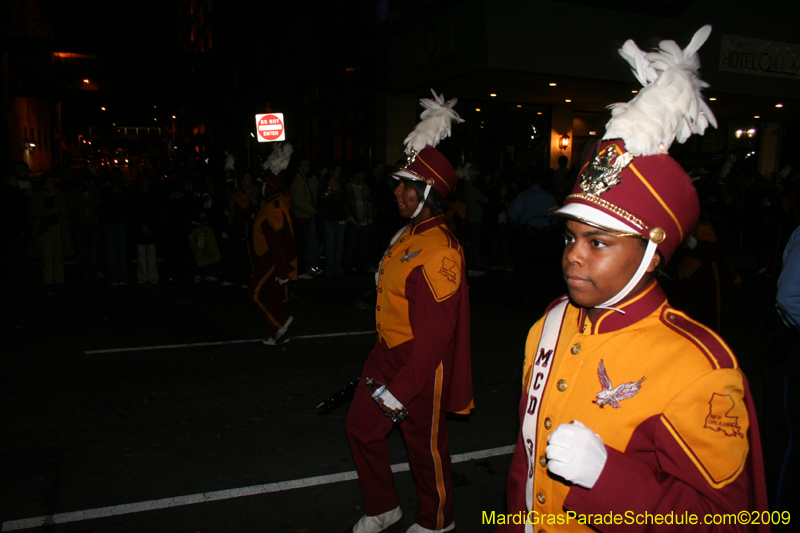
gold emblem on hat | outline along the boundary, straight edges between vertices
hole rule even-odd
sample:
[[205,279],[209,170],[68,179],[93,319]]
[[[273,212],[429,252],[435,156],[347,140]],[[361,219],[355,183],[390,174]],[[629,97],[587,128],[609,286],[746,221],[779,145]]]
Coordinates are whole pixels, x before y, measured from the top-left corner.
[[621,178],[619,177],[623,169],[629,165],[633,160],[634,156],[627,152],[616,157],[616,147],[612,145],[604,149],[602,153],[598,154],[590,164],[581,176],[581,189],[588,194],[595,195],[601,195],[613,186],[620,182]]
[[427,178],[426,183],[427,185],[432,186],[434,185],[434,179],[432,178]]
[[649,238],[653,243],[658,244],[662,243],[666,239],[666,234],[663,228],[659,227],[653,227],[649,232]]

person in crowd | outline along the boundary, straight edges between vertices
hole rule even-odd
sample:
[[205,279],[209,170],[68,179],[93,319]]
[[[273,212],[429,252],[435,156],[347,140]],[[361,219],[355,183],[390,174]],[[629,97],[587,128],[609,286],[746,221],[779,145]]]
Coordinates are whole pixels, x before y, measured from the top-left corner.
[[261,172],[257,169],[247,172],[243,175],[242,180],[250,178],[247,188],[257,209],[260,204],[263,187],[263,181],[261,177]]
[[[677,131],[702,133],[715,118],[700,94],[697,51],[710,33],[710,25],[700,29],[684,53],[668,53],[678,47],[673,41],[662,41],[661,50],[646,55],[628,40],[622,56],[649,75],[638,77],[645,86],[629,104],[616,107],[602,141],[594,144],[571,193],[556,214],[566,221],[562,271],[569,293],[551,304],[544,317],[531,328],[526,345],[520,413],[521,427],[508,478],[508,513],[525,519],[497,526],[496,532],[530,532],[539,529],[529,517],[571,514],[578,516],[638,514],[682,516],[767,511],[759,429],[747,381],[729,347],[715,333],[671,306],[653,273],[670,258],[699,217],[699,199],[684,169],[666,153]],[[571,531],[617,531],[621,526],[575,519],[564,526]],[[696,102],[696,106],[671,106],[675,100]],[[641,116],[651,121],[646,129],[640,126]],[[769,525],[753,525],[752,530],[769,530]],[[630,529],[647,530],[649,525],[634,526]],[[691,133],[677,137],[683,143]]]
[[478,183],[480,178],[480,173],[476,168],[474,171],[470,172],[463,185],[460,198],[467,208],[468,236],[468,242],[465,248],[469,277],[479,277],[485,273],[477,267],[477,260],[481,244],[483,211],[484,205],[488,202],[488,198],[482,193],[478,187]]
[[569,166],[569,160],[566,155],[562,155],[557,159],[558,168],[554,170],[553,174],[552,191],[554,195],[561,202],[567,191],[567,186],[569,182],[569,177],[570,171]]
[[716,332],[721,333],[724,304],[733,286],[742,282],[707,216],[701,212],[701,218],[683,246],[679,249],[674,262],[678,263],[670,293],[670,300],[673,305]]
[[165,204],[165,248],[162,254],[164,276],[171,283],[176,283],[187,276],[191,265],[193,261],[191,249],[187,242],[187,236],[194,230],[191,221],[196,211],[196,204],[191,177],[181,177],[176,175],[168,186],[172,189],[167,196]]
[[454,235],[464,249],[468,241],[469,228],[467,218],[467,206],[460,200],[460,191],[464,182],[464,168],[461,168],[456,171],[459,176],[459,180],[454,189],[450,200],[446,201],[444,215],[446,224],[448,228]]
[[367,170],[363,167],[357,166],[346,186],[347,211],[348,213],[342,264],[345,272],[374,272],[375,268],[370,262],[373,256],[370,252],[374,245],[374,227],[373,208],[370,195],[370,190],[365,181]]
[[500,181],[496,182],[496,188],[490,201],[492,206],[491,211],[496,213],[497,223],[490,250],[490,265],[492,270],[505,270],[511,268],[511,264],[508,258],[509,246],[509,225],[508,214],[513,203],[513,199],[509,193],[509,187],[507,183]]
[[322,192],[318,204],[318,215],[322,221],[326,260],[324,274],[326,278],[332,278],[341,277],[343,273],[342,264],[342,253],[345,234],[347,214],[346,201],[347,194],[341,180],[343,167],[339,164],[335,164],[329,174],[326,182],[321,188]]
[[64,257],[71,254],[70,247],[67,243],[69,239],[68,219],[69,213],[67,208],[66,195],[56,188],[55,179],[52,174],[47,173],[42,176],[40,189],[34,192],[31,201],[31,214],[32,222],[41,254],[42,264],[42,278],[45,285],[50,286],[54,284],[63,285],[65,281],[64,276]]
[[[556,273],[551,265],[555,265],[558,254],[555,248],[554,231],[555,222],[550,215],[557,206],[554,196],[542,187],[541,173],[533,173],[529,179],[530,187],[521,193],[512,203],[508,215],[510,223],[515,230],[516,244],[514,251],[514,299],[518,302],[525,304],[526,297],[530,297],[529,304],[536,308],[543,309],[554,295],[550,292],[557,286]],[[536,294],[530,294],[532,287]]]
[[374,255],[377,263],[380,259],[382,254],[396,231],[403,225],[403,221],[398,212],[397,205],[394,195],[395,181],[392,177],[393,166],[387,167],[380,161],[373,166],[373,174],[377,180],[374,187],[370,192],[372,202],[375,209],[375,229],[377,244],[374,248]]
[[11,169],[0,187],[0,230],[4,243],[0,248],[0,281],[4,289],[17,290],[23,286],[25,280],[24,265],[25,248],[31,233],[31,222],[29,214],[30,198],[19,187],[18,174]]
[[131,191],[130,200],[130,234],[132,243],[136,245],[137,257],[137,280],[139,284],[149,283],[154,284],[158,283],[159,277],[157,262],[156,245],[160,238],[161,231],[163,227],[163,212],[160,199],[152,184],[152,176],[147,172],[143,171],[138,173],[136,187]]
[[294,227],[297,238],[298,264],[301,273],[297,279],[311,279],[320,273],[319,264],[319,254],[317,250],[316,235],[316,221],[315,217],[317,212],[314,192],[316,188],[315,183],[312,179],[310,163],[308,159],[301,159],[296,174],[292,181],[289,192],[292,203],[292,207],[294,215]]
[[772,316],[766,344],[768,352],[764,359],[766,400],[765,405],[764,433],[771,437],[765,441],[765,466],[770,509],[780,511],[789,511],[792,516],[800,511],[800,462],[794,444],[794,436],[800,434],[800,387],[797,382],[800,377],[800,227],[791,234],[782,256],[783,267],[778,278],[775,305],[777,313]]
[[33,188],[30,179],[28,165],[22,161],[16,161],[12,166],[11,172],[17,179],[19,189],[30,199],[33,193]]
[[[443,96],[436,95],[426,107],[436,106],[432,117],[423,113],[423,120],[406,140],[409,163],[394,174],[400,181],[394,192],[400,214],[411,221],[394,236],[381,262],[376,278],[377,289],[376,342],[366,361],[346,422],[346,428],[367,512],[352,528],[352,533],[377,533],[397,523],[402,517],[388,454],[388,436],[397,422],[406,443],[411,471],[417,488],[418,504],[413,524],[406,533],[440,533],[454,530],[450,458],[445,420],[447,412],[468,412],[473,407],[469,335],[469,302],[466,282],[463,277],[465,263],[461,246],[444,224],[442,204],[458,180],[455,170],[445,156],[434,147],[426,144],[428,137],[419,135],[419,131],[429,131],[431,120],[436,125],[460,118]],[[366,378],[385,385],[385,389],[372,399]],[[447,135],[441,131],[435,138],[440,139]]]
[[106,261],[106,276],[108,283],[112,286],[126,286],[128,275],[127,250],[127,239],[129,216],[129,192],[126,187],[124,175],[119,167],[115,167],[110,170],[109,181],[102,191],[102,204],[100,213],[101,227],[104,238]]
[[102,203],[101,191],[97,186],[92,175],[86,169],[78,169],[73,172],[73,181],[66,194],[67,202],[67,207],[70,213],[70,228],[75,254],[78,284],[83,285],[96,283],[98,270],[98,238],[100,233],[99,220],[99,210]]
[[254,254],[252,250],[252,224],[257,210],[255,201],[250,192],[252,182],[251,173],[245,173],[240,181],[236,175],[229,177],[226,186],[230,193],[227,205],[227,231],[222,234],[220,239],[223,276],[223,286],[246,283],[252,273],[254,266]]
[[[216,244],[216,234],[215,229],[219,224],[222,218],[221,213],[212,196],[214,194],[213,183],[205,176],[193,178],[191,192],[185,196],[187,212],[189,216],[190,231],[189,236],[193,235],[194,230],[202,227],[206,229],[208,233],[214,235],[214,244],[208,239],[203,243],[203,247],[211,251]],[[208,282],[214,283],[220,280],[214,275],[217,261],[200,264],[196,255],[194,261],[190,263],[194,276],[194,283]],[[200,242],[193,242],[190,236],[190,246],[200,246]]]

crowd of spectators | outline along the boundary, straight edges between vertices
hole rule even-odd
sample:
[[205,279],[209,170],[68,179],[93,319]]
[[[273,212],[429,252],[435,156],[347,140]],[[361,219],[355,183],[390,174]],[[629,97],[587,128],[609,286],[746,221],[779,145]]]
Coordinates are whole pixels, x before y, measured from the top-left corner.
[[[98,171],[90,167],[30,178],[25,163],[14,163],[3,181],[2,211],[5,244],[2,248],[1,281],[6,288],[104,283],[114,286],[136,283],[191,282],[246,286],[252,266],[247,220],[257,210],[261,198],[262,170],[218,170],[195,161],[190,165],[164,173],[139,172],[133,181],[117,167]],[[744,261],[759,275],[778,275],[784,244],[800,222],[800,176],[787,170],[763,176],[731,164],[706,161],[689,169],[701,199],[702,218],[668,272],[672,301],[712,327],[718,327],[720,304],[725,288],[741,281],[736,265]],[[521,215],[524,201],[551,207],[561,202],[572,187],[577,173],[562,160],[556,170],[525,163],[503,171],[471,165],[460,170],[462,179],[446,207],[446,221],[465,249],[469,278],[480,278],[487,271],[518,271],[506,296],[510,304],[543,305],[562,292],[558,272],[541,270],[534,265],[558,265],[561,235],[546,218]],[[393,234],[403,225],[397,210],[392,165],[337,162],[319,166],[298,156],[281,176],[293,202],[300,279],[332,278],[374,271]],[[199,227],[210,229],[216,242],[200,242],[200,246],[217,246],[220,261],[201,265],[197,258],[198,241],[189,239]]]

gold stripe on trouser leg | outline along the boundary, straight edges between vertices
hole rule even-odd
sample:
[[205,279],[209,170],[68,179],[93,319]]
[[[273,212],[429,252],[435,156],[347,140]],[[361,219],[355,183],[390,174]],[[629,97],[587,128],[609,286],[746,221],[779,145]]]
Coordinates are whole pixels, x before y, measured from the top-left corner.
[[441,414],[441,398],[442,392],[443,370],[442,362],[440,363],[436,371],[433,404],[431,451],[434,461],[435,466],[436,484],[439,495],[439,508],[437,514],[437,524],[436,529],[442,529],[445,527],[443,514],[445,502],[448,496],[446,493],[441,458],[438,448],[439,426],[439,421]]

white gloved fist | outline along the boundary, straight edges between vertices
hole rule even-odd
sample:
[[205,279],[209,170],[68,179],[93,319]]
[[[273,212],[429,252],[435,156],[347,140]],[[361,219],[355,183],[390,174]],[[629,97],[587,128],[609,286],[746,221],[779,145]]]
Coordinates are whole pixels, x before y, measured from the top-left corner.
[[561,424],[549,437],[546,452],[550,472],[587,489],[591,489],[599,477],[607,459],[607,451],[600,436],[596,434],[576,419],[572,424]]
[[280,286],[282,286],[289,282],[289,279],[283,279],[276,276],[275,279],[275,281],[279,283]]

